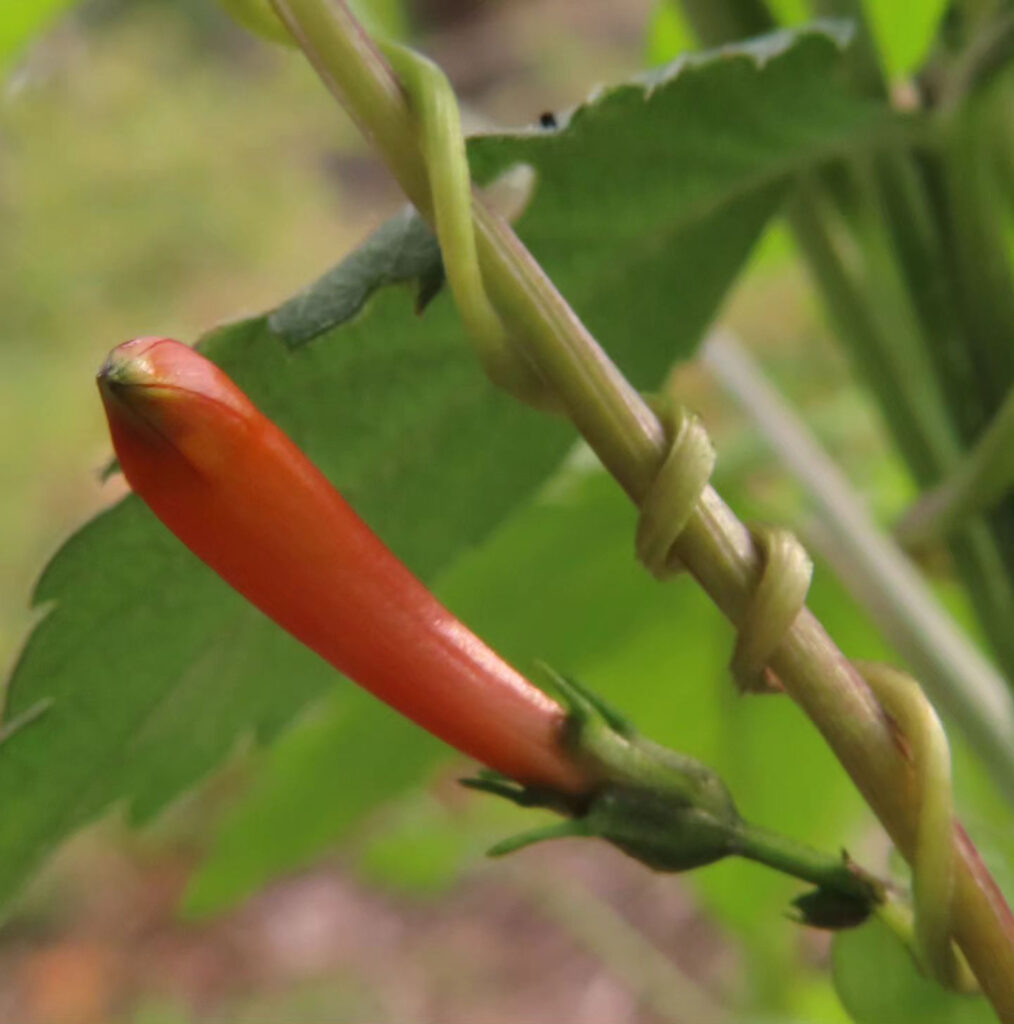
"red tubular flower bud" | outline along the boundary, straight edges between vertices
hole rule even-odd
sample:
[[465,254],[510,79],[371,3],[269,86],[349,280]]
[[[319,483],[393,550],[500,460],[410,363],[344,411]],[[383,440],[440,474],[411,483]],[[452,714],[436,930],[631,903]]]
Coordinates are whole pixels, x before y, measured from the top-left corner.
[[376,536],[303,453],[220,369],[189,347],[170,339],[141,337],[113,350],[97,377],[116,453],[128,482],[158,517],[200,558],[268,616],[356,682],[453,747],[514,779],[574,793],[588,788],[588,777],[567,754],[561,741],[564,711],[497,655],[444,608]]

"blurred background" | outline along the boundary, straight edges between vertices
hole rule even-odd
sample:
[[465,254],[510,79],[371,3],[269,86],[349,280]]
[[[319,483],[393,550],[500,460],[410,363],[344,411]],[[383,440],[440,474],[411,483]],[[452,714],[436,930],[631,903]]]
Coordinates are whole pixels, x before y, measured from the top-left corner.
[[[568,841],[488,864],[481,851],[527,819],[459,792],[455,764],[385,806],[347,841],[210,918],[180,913],[180,901],[227,811],[256,773],[260,752],[242,749],[227,768],[141,833],[129,832],[115,813],[57,854],[0,930],[0,1024],[246,1022],[287,1020],[521,1024],[744,1020],[836,1022],[847,1019],[829,985],[827,937],[792,926],[779,915],[797,888],[747,865],[721,865],[687,880],[652,875],[611,850]],[[110,346],[141,333],[193,339],[214,324],[271,307],[320,274],[401,204],[397,190],[299,56],[259,44],[206,0],[90,0],[53,25],[6,77],[0,102],[0,661],[9,666],[33,618],[28,599],[41,565],[75,526],[122,493],[119,478],[101,481],[110,448],[91,379]],[[763,703],[744,716],[724,674],[732,634],[692,588],[676,587],[665,621],[677,610],[693,649],[641,610],[647,599],[630,554],[632,518],[608,482],[578,458],[547,494],[445,579],[441,592],[453,607],[467,607],[478,631],[509,633],[519,659],[543,654],[538,604],[525,590],[523,565],[570,543],[598,544],[597,580],[568,579],[561,603],[579,586],[627,600],[630,622],[588,654],[590,598],[574,613],[573,655],[595,658],[584,677],[665,672],[684,682],[685,748],[741,762],[739,801],[750,816],[850,851],[879,868],[887,848],[841,773],[792,707]],[[645,67],[649,0],[547,0],[519,2],[391,1],[377,15],[444,65],[474,124],[522,125],[579,102],[599,83],[627,77]],[[914,493],[871,406],[828,341],[819,310],[783,236],[775,229],[765,238],[721,315],[749,341],[878,514],[888,520]],[[680,368],[679,392],[702,412],[718,444],[721,487],[746,516],[801,522],[801,498],[702,370]],[[872,658],[890,653],[871,622],[822,570],[812,604],[849,653]],[[987,855],[994,843],[996,796],[958,749],[962,812]],[[960,620],[969,621],[960,596],[941,581],[939,591]],[[653,704],[634,694],[626,711],[645,720]]]

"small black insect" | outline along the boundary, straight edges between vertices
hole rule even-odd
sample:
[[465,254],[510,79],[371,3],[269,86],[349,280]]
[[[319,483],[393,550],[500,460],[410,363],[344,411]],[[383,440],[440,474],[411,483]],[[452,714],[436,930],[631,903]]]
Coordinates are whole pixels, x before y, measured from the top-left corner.
[[548,111],[541,114],[539,118],[539,125],[545,129],[553,129],[557,127],[557,120],[555,115],[551,112]]

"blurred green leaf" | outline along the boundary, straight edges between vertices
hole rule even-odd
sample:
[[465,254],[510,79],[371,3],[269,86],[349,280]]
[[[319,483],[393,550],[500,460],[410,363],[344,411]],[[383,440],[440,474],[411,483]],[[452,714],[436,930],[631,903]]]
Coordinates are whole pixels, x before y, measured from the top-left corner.
[[941,19],[948,6],[948,0],[910,0],[906,3],[886,3],[870,0],[865,5],[867,17],[889,78],[903,77],[915,71],[927,55],[939,27]]
[[[471,141],[470,153],[477,176],[486,181],[520,160],[535,166],[540,186],[519,227],[523,236],[614,357],[640,386],[654,386],[671,360],[690,351],[780,196],[788,175],[845,147],[865,144],[884,122],[881,109],[850,98],[836,84],[837,42],[824,33],[785,34],[676,65],[670,72],[602,91],[558,130],[486,136]],[[6,897],[49,849],[120,799],[142,820],[212,769],[245,734],[267,741],[333,684],[335,674],[251,608],[197,561],[132,497],[95,519],[68,542],[46,570],[34,599],[49,610],[23,650],[8,692],[7,722],[46,708],[41,717],[6,738],[0,747],[0,896]],[[430,580],[523,503],[558,464],[573,437],[566,426],[519,406],[487,385],[463,339],[449,298],[440,294],[419,318],[398,287],[380,289],[363,309],[351,301],[325,334],[294,352],[265,317],[225,327],[202,345],[323,469],[374,528],[417,573]],[[337,778],[354,778],[355,763],[329,751]],[[534,566],[524,588],[543,585]],[[278,790],[267,783],[264,792],[280,808]],[[341,272],[322,287],[343,290]],[[375,274],[391,263],[376,253]],[[697,643],[683,645],[692,663]],[[294,844],[304,856],[309,839]]]
[[804,23],[812,17],[811,10],[811,4],[806,0],[768,0],[768,5],[780,25],[787,26],[797,26]]
[[895,936],[876,917],[860,928],[836,934],[833,945],[832,960],[834,984],[842,1002],[856,1024],[972,1024],[986,1024],[997,1020],[988,1003],[982,998],[957,995],[949,992],[919,974],[909,953]]
[[0,6],[0,71],[4,70],[8,62],[21,48],[46,27],[62,12],[74,4],[74,0],[14,0]]
[[646,65],[652,68],[667,63],[681,54],[696,49],[696,41],[692,30],[688,24],[676,0],[657,0],[648,23],[646,35]]
[[[683,11],[680,0],[657,0],[650,16],[646,31],[645,59],[647,66],[653,67],[669,62],[680,55],[698,49],[696,36]],[[789,27],[805,23],[811,16],[806,0],[769,0],[767,4],[779,25]]]
[[[474,814],[453,813],[426,792],[411,795],[400,805],[389,807],[385,813],[388,819],[367,841],[357,857],[356,866],[361,876],[374,883],[421,895],[437,894],[449,888],[459,877],[464,866],[481,858],[487,845],[492,845],[493,837],[484,841]],[[471,808],[477,802],[468,800]]]
[[314,709],[306,722],[297,725],[273,744],[266,766],[242,801],[229,811],[216,837],[214,852],[187,890],[183,908],[189,915],[204,916],[233,904],[278,875],[306,863],[395,794],[420,785],[432,764],[447,754],[438,741],[361,690],[342,690],[329,695],[322,707]]

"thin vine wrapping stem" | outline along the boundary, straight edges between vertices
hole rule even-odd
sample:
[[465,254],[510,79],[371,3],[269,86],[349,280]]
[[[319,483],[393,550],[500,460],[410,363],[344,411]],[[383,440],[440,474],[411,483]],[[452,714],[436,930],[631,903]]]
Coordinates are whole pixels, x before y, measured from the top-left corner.
[[932,975],[945,984],[953,984],[958,976],[957,958],[953,954],[949,936],[954,851],[953,844],[936,841],[939,836],[950,832],[954,816],[949,745],[941,722],[913,679],[885,665],[859,662],[857,668],[874,688],[882,705],[898,721],[919,722],[919,727],[905,732],[912,749],[912,759],[920,779],[921,808],[912,883],[917,937],[920,945],[920,954]]
[[457,102],[449,82],[438,65],[397,44],[384,43],[381,50],[405,84],[419,129],[424,160],[427,168],[435,228],[442,253],[455,253],[455,259],[444,259],[446,277],[467,332],[478,349],[483,366],[492,381],[523,400],[537,405],[548,396],[546,386],[530,363],[517,353],[504,324],[485,291],[476,243],[471,200],[469,169]]
[[[652,411],[614,366],[510,228],[475,199],[474,210],[478,251],[487,289],[539,373],[556,392],[565,411],[630,497],[640,505],[667,453],[666,433]],[[906,859],[914,854],[919,805],[915,774],[907,762],[872,691],[808,609],[803,608],[770,662],[785,688],[814,722]],[[426,174],[407,103],[391,70],[341,0],[271,0],[277,12],[328,86],[376,145],[402,187],[423,215],[432,219]],[[957,824],[953,932],[982,988],[1004,1021],[1014,1022],[1014,918],[966,834]],[[739,625],[762,569],[749,532],[709,485],[676,544],[676,554],[724,613]]]

